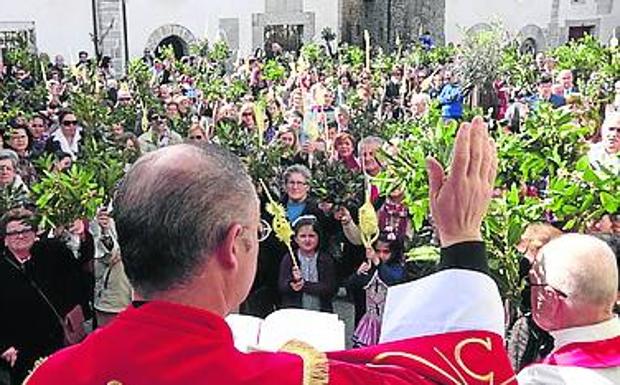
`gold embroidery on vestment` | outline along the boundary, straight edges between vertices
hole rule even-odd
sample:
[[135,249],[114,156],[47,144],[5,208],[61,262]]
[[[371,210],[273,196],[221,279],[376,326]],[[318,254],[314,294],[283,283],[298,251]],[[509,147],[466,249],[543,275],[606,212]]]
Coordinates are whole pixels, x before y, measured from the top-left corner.
[[302,358],[303,366],[303,385],[327,385],[329,381],[329,375],[328,362],[326,354],[317,350],[309,344],[297,340],[293,340],[288,342],[280,348],[281,352],[296,354]]

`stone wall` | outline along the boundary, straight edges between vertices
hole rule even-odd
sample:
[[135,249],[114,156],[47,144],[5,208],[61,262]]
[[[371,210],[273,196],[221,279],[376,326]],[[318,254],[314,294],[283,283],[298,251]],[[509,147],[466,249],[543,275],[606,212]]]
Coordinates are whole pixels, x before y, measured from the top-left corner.
[[265,13],[256,13],[252,15],[252,45],[254,49],[259,48],[264,48],[264,37],[265,27],[271,25],[303,25],[303,42],[309,42],[315,37],[316,30],[315,12],[304,12],[301,0],[295,0],[291,1],[283,0],[265,0]]
[[121,0],[98,0],[97,5],[97,25],[99,44],[99,49],[101,56],[111,56],[113,66],[117,73],[122,73],[125,67],[124,42],[124,38],[123,23],[121,11]]
[[445,0],[344,0],[342,12],[342,36],[344,41],[356,44],[363,44],[363,32],[365,28],[369,31],[373,45],[378,45],[384,48],[394,48],[397,35],[405,43],[417,39],[421,30],[429,30],[437,43],[444,43]]
[[363,42],[363,33],[364,11],[363,0],[342,0],[341,16],[341,40],[349,43],[360,44]]

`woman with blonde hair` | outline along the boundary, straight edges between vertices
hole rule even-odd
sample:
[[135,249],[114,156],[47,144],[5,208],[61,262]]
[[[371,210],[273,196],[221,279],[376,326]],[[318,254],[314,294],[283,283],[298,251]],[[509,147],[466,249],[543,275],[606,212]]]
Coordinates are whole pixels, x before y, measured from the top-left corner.
[[240,127],[250,132],[255,130],[257,122],[256,121],[256,117],[254,111],[254,103],[246,103],[240,108],[239,113],[238,122]]
[[543,246],[551,240],[561,235],[562,231],[551,225],[546,223],[532,223],[527,226],[517,246],[517,250],[531,263],[534,259],[542,246]]
[[187,139],[192,142],[198,143],[209,142],[209,135],[200,123],[196,122],[189,127],[187,134]]

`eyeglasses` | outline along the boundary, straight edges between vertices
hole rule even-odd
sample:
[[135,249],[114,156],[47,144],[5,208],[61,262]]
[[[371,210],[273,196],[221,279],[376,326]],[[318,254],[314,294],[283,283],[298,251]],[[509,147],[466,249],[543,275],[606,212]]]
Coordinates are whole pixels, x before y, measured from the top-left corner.
[[307,186],[307,182],[297,181],[288,181],[287,184],[288,185],[293,187],[296,186]]
[[257,235],[258,241],[261,242],[267,239],[271,233],[272,232],[272,228],[266,220],[261,220],[258,228]]
[[76,120],[65,120],[61,123],[65,126],[76,125],[78,124],[78,121]]
[[530,286],[533,287],[548,287],[552,289],[554,291],[560,296],[566,298],[568,297],[568,295],[562,291],[558,289],[557,289],[550,285],[546,283],[531,283],[530,281]]
[[33,231],[32,227],[26,227],[20,230],[17,230],[9,232],[6,232],[5,236],[15,236],[24,235],[28,233]]

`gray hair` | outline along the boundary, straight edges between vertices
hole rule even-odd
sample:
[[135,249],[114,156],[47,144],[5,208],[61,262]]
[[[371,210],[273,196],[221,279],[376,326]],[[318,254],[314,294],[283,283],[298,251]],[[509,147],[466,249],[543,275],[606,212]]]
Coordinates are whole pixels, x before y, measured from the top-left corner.
[[18,163],[19,158],[16,152],[12,150],[8,149],[1,149],[0,152],[0,160],[10,160],[14,168],[16,168]]
[[552,240],[541,249],[542,259],[544,266],[547,283],[560,290],[582,303],[600,307],[610,311],[617,297],[618,281],[618,269],[615,254],[605,242],[589,235],[577,234],[566,234]]
[[369,137],[365,137],[359,141],[358,146],[358,154],[360,157],[362,153],[362,149],[367,146],[374,146],[378,148],[382,147],[384,143],[383,139],[380,138],[375,136],[367,136]]
[[193,278],[207,256],[213,253],[225,238],[231,224],[245,222],[251,212],[251,202],[258,202],[252,181],[237,158],[225,149],[213,144],[196,145],[182,144],[161,149],[141,157],[130,170],[121,184],[114,205],[119,244],[126,273],[135,290],[147,299],[154,293],[163,292],[183,284]]
[[308,182],[311,178],[311,173],[309,169],[305,166],[303,165],[296,164],[291,166],[290,166],[284,171],[283,175],[283,179],[284,183],[287,183],[289,179],[292,174],[298,174],[302,175]]

